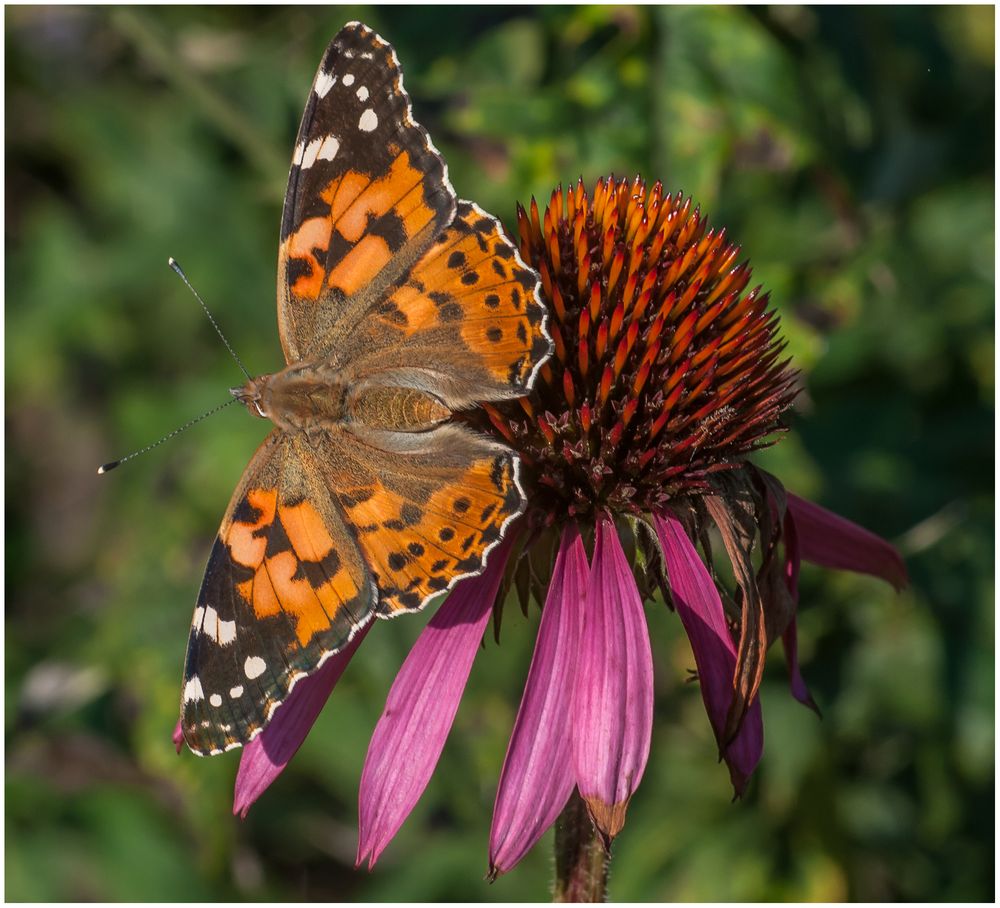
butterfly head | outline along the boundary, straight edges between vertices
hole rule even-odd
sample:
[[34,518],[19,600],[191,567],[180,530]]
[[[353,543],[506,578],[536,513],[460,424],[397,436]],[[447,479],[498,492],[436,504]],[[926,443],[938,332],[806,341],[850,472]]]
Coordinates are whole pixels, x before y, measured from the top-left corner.
[[262,404],[264,392],[272,376],[268,375],[263,375],[248,380],[245,386],[230,388],[230,393],[239,401],[244,404],[252,415],[262,418],[268,418],[268,414]]

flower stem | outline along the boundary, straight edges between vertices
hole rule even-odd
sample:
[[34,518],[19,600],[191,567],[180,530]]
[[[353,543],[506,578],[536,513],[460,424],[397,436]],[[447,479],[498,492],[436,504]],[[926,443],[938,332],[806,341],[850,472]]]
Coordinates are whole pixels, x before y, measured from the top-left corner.
[[606,896],[609,856],[600,836],[594,827],[584,802],[575,789],[556,823],[555,838],[555,875],[553,902],[603,902]]

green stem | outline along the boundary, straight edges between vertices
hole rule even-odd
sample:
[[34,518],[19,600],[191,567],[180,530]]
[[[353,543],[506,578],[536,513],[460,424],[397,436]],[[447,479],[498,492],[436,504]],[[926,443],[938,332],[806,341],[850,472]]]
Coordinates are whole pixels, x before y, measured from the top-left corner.
[[274,181],[287,172],[288,162],[284,155],[270,144],[258,128],[242,114],[238,106],[209,86],[185,65],[179,54],[150,23],[148,17],[129,8],[118,7],[111,14],[111,21],[120,33],[130,41],[143,58],[190,100],[208,121],[247,157],[267,180]]
[[573,794],[556,823],[555,840],[555,874],[553,902],[601,902],[605,901],[610,856],[591,820],[586,805],[575,789]]

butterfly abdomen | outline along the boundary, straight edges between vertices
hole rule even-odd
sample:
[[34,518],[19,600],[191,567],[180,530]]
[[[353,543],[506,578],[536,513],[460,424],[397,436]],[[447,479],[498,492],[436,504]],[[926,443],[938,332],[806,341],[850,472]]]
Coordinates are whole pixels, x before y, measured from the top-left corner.
[[350,413],[352,420],[360,423],[369,428],[408,432],[428,430],[451,417],[451,411],[432,395],[416,388],[386,386],[382,387],[368,387],[350,398]]

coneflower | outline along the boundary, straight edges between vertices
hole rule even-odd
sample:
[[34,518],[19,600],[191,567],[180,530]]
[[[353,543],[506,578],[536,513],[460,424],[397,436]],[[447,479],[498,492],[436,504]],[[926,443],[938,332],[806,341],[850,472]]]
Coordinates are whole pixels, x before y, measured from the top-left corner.
[[[798,560],[872,574],[902,587],[906,569],[893,547],[865,530],[785,491],[778,480],[751,464],[747,455],[777,440],[795,393],[796,375],[784,356],[778,317],[759,287],[748,290],[752,271],[723,231],[713,231],[690,200],[638,179],[598,181],[591,198],[580,181],[567,192],[557,188],[545,210],[517,207],[521,256],[540,272],[555,350],[532,397],[486,410],[482,425],[520,453],[529,511],[492,555],[483,575],[461,582],[430,621],[398,673],[369,749],[361,781],[359,861],[374,863],[421,796],[440,755],[483,635],[510,592],[543,605],[535,650],[499,782],[489,846],[490,873],[511,869],[562,813],[557,839],[557,895],[578,901],[601,896],[604,863],[593,856],[619,833],[648,759],[653,717],[653,662],[644,609],[659,593],[676,611],[689,638],[707,714],[737,794],[741,794],[763,751],[763,726],[757,694],[769,646],[783,640],[795,697],[812,705],[795,657]],[[245,811],[300,744],[350,655],[343,653],[297,689],[261,737],[246,748],[237,784],[236,810]],[[592,822],[600,836],[593,847],[583,842]],[[723,549],[732,570],[715,570]]]

